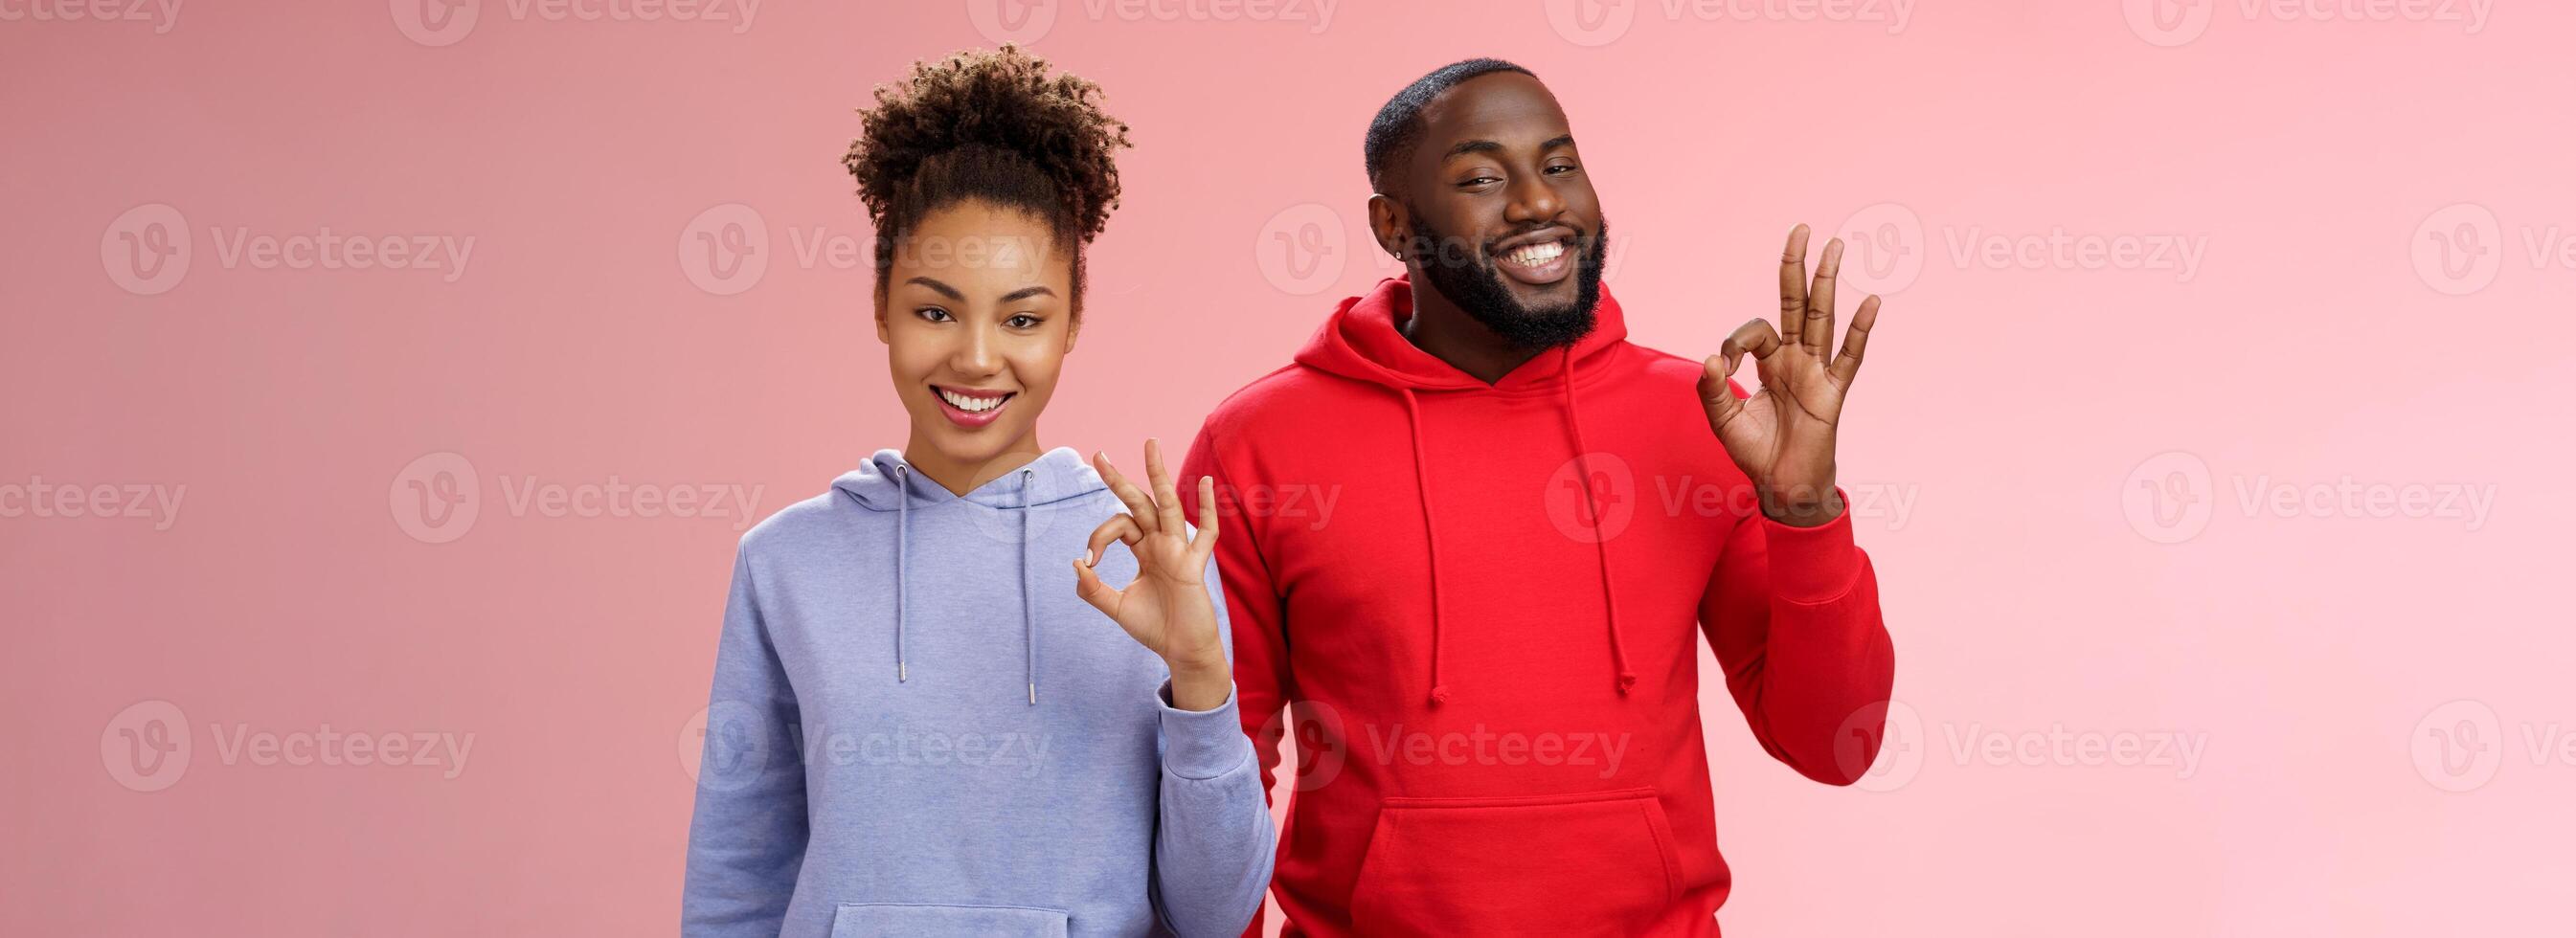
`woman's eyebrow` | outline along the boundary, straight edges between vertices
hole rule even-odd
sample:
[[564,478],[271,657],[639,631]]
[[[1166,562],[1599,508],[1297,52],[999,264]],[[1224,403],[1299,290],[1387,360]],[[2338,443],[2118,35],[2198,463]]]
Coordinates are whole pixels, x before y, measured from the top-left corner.
[[962,292],[951,286],[937,280],[924,276],[915,276],[906,281],[909,284],[917,284],[933,290],[955,302],[963,302],[965,298]]

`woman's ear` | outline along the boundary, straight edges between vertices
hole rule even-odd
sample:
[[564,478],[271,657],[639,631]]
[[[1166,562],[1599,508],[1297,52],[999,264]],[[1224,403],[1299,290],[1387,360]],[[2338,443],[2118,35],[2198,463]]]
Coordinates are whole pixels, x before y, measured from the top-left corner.
[[1075,349],[1081,329],[1083,318],[1080,312],[1076,311],[1069,315],[1068,329],[1064,353],[1069,354]]
[[882,344],[890,344],[890,334],[887,317],[886,298],[884,289],[878,289],[873,298],[873,314],[876,334]]

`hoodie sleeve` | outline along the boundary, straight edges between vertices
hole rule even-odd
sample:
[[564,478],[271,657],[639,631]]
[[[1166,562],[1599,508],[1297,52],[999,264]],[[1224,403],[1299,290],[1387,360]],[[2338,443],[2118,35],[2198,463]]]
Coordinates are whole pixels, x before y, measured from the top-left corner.
[[[1208,712],[1173,708],[1168,679],[1157,693],[1162,767],[1154,859],[1157,900],[1166,925],[1178,936],[1237,935],[1259,912],[1270,877],[1277,844],[1250,738],[1243,733],[1235,695]],[[1206,587],[1216,602],[1220,637],[1231,658],[1232,646],[1217,568],[1210,567]]]
[[800,710],[760,612],[747,552],[738,554],[716,662],[687,856],[681,931],[686,937],[778,935],[808,843],[808,816],[800,749],[795,739]]
[[1222,523],[1215,558],[1222,585],[1222,610],[1228,619],[1241,731],[1251,739],[1259,764],[1259,782],[1266,801],[1275,784],[1275,772],[1282,758],[1280,744],[1286,724],[1280,713],[1294,691],[1290,676],[1281,600],[1260,550],[1259,519],[1240,509],[1242,485],[1254,484],[1227,471],[1220,450],[1222,445],[1212,424],[1203,428],[1191,447],[1184,464],[1183,479],[1211,476],[1217,486]]
[[[1282,717],[1283,706],[1295,693],[1289,670],[1282,601],[1260,549],[1259,519],[1240,509],[1242,486],[1251,481],[1227,470],[1220,448],[1222,444],[1211,418],[1191,445],[1183,466],[1183,480],[1212,476],[1218,492],[1222,524],[1214,560],[1222,583],[1220,610],[1227,619],[1235,685],[1234,699],[1219,711],[1237,716],[1240,734],[1248,739],[1257,761],[1259,788],[1266,810],[1282,756],[1280,745],[1288,721]],[[1260,936],[1265,929],[1260,901],[1256,900],[1244,936]]]
[[1826,525],[1800,529],[1755,514],[1736,523],[1701,603],[1701,620],[1732,694],[1758,740],[1771,755],[1812,779],[1834,785],[1850,785],[1866,772],[1877,755],[1893,674],[1893,647],[1881,617],[1874,574],[1867,556],[1854,544],[1848,510]]

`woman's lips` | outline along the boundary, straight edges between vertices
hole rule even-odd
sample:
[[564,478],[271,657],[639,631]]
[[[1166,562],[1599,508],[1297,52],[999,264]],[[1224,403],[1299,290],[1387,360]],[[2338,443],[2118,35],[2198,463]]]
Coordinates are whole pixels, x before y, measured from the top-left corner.
[[[933,395],[941,411],[951,422],[968,429],[984,427],[995,421],[1015,396],[1016,392],[980,391],[949,388],[933,385]],[[965,400],[968,406],[960,406],[959,399]]]

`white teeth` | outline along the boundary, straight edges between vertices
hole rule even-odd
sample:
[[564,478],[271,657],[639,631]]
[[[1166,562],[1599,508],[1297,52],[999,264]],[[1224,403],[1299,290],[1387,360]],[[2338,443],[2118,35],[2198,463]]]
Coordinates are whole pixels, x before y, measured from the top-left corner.
[[1561,242],[1547,242],[1521,246],[1508,253],[1507,260],[1517,265],[1527,267],[1538,267],[1552,262],[1561,256],[1564,250]]
[[1002,405],[1009,397],[972,397],[959,394],[943,389],[935,389],[942,399],[951,405],[968,412],[981,412],[991,410]]

